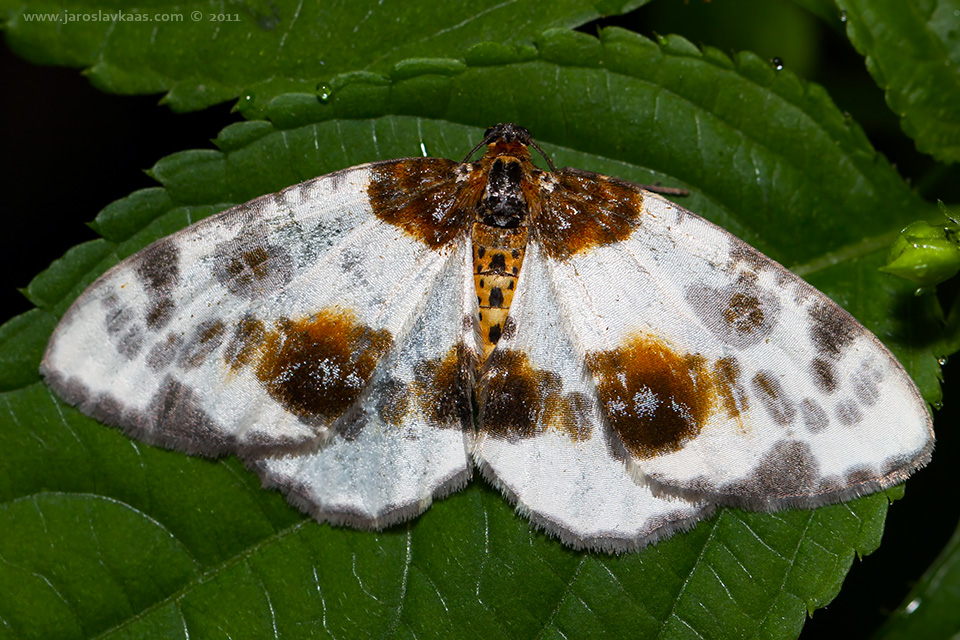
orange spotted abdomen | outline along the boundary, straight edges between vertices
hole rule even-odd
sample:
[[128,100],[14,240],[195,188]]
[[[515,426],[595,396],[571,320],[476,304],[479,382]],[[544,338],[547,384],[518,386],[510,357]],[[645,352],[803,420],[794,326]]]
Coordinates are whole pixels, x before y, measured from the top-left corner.
[[527,238],[526,227],[500,228],[477,222],[472,231],[475,288],[478,300],[479,323],[484,349],[484,361],[488,357],[500,339],[513,297],[523,260]]

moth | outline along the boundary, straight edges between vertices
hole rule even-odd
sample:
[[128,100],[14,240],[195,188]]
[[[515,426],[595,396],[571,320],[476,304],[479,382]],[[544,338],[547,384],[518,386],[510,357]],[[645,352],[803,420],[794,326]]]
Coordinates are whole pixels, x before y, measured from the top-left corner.
[[[490,129],[463,162],[427,157],[382,161],[346,169],[249,201],[158,241],[104,273],[67,311],[49,342],[40,371],[58,395],[84,413],[147,443],[203,456],[238,455],[261,479],[319,521],[377,530],[418,515],[435,500],[466,485],[475,468],[537,526],[569,546],[617,552],[637,549],[697,522],[719,504],[766,510],[834,503],[900,483],[930,458],[934,440],[929,410],[911,379],[880,341],[840,307],[788,270],[722,229],[652,192],[614,178],[569,168],[557,170],[523,127],[502,123]],[[530,148],[545,156],[549,172],[534,165]]]

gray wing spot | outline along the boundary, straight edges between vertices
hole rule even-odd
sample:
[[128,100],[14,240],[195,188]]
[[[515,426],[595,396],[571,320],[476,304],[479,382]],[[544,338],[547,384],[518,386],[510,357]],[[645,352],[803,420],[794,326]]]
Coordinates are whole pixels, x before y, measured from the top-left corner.
[[865,330],[851,315],[832,302],[820,300],[810,308],[809,315],[812,321],[809,337],[817,352],[826,357],[839,359],[843,352]]
[[840,402],[836,407],[834,412],[840,423],[846,426],[851,426],[862,421],[864,417],[862,412],[858,407],[856,402],[851,399],[847,399]]
[[731,271],[735,271],[738,265],[746,266],[746,271],[756,273],[767,270],[776,264],[764,254],[748,244],[734,237],[734,241],[731,245],[729,255],[731,263]]
[[378,418],[383,424],[396,426],[401,424],[409,411],[412,398],[411,391],[406,383],[396,377],[388,377],[377,381],[374,385],[372,393]]
[[101,422],[115,426],[125,425],[124,408],[116,398],[107,394],[92,395],[87,387],[76,378],[59,374],[44,367],[42,371],[46,381],[56,392],[59,397],[69,404],[74,406],[83,413]]
[[111,336],[118,353],[128,359],[132,359],[139,353],[144,341],[143,328],[137,321],[138,314],[130,307],[122,306],[117,297],[112,293],[101,299],[105,312],[104,320],[107,333]]
[[831,361],[820,357],[816,357],[811,362],[811,373],[814,384],[818,389],[828,394],[833,393],[838,388],[838,382],[836,378],[835,366]]
[[83,413],[101,422],[118,427],[130,436],[150,444],[168,447],[190,454],[217,456],[235,451],[233,441],[201,407],[194,391],[171,377],[167,376],[145,410],[139,411],[125,407],[121,400],[109,394],[92,395],[84,384],[75,378],[62,376],[45,368],[43,373],[47,382],[65,402],[75,406]]
[[382,294],[378,294],[378,288],[373,285],[370,280],[371,273],[365,254],[360,248],[350,246],[341,251],[337,257],[337,265],[340,270],[339,277],[349,281],[359,290],[367,291],[370,295],[369,302],[371,306],[378,307],[384,305],[386,301]]
[[246,314],[236,324],[233,335],[224,350],[223,357],[224,361],[234,370],[252,363],[257,355],[259,348],[263,345],[267,332],[265,324],[251,314]]
[[363,409],[359,409],[349,412],[336,422],[336,433],[342,438],[347,441],[353,441],[357,439],[368,424],[368,417],[366,413]]
[[818,486],[818,492],[822,495],[837,493],[847,488],[839,478],[835,476],[822,478]]
[[338,260],[339,266],[342,272],[347,273],[354,273],[363,268],[365,256],[356,248],[352,247],[346,247],[340,254]]
[[172,320],[176,306],[172,299],[168,297],[161,297],[150,302],[147,312],[146,317],[147,326],[154,330],[158,330],[166,326]]
[[293,260],[287,249],[281,245],[271,244],[267,237],[265,228],[261,227],[249,228],[230,241],[222,243],[216,247],[212,257],[212,270],[216,279],[234,295],[252,299],[275,291],[289,282],[293,277]]
[[861,485],[876,481],[879,477],[874,468],[865,465],[853,468],[847,471],[845,475],[846,485],[849,487]]
[[779,298],[757,286],[755,277],[741,276],[736,282],[720,288],[715,288],[700,284],[691,285],[686,290],[686,299],[702,323],[713,333],[724,342],[737,348],[745,348],[758,344],[771,334],[777,323],[781,308]]
[[167,377],[143,414],[132,416],[128,423],[133,425],[143,439],[152,443],[165,445],[187,453],[214,456],[224,455],[235,450],[233,439],[225,434],[223,430],[202,408],[193,389],[183,384],[171,377]]
[[772,420],[777,424],[785,426],[791,424],[796,416],[796,408],[794,403],[789,397],[781,384],[776,378],[776,374],[768,370],[761,370],[752,379],[752,387]]
[[224,322],[218,318],[202,322],[196,326],[192,335],[182,350],[178,363],[182,369],[187,370],[201,366],[208,356],[216,350],[222,343],[225,337],[226,329]]
[[867,406],[872,406],[878,401],[881,393],[881,383],[883,379],[883,374],[881,370],[870,362],[865,361],[852,376],[852,380],[853,392],[857,399]]
[[804,496],[814,492],[820,481],[819,464],[809,445],[800,441],[780,440],[763,457],[748,479],[734,487],[728,487],[736,493],[762,499],[779,499]]
[[806,398],[800,402],[800,410],[802,419],[807,430],[812,433],[819,433],[824,431],[829,425],[829,417],[825,410],[817,403],[810,398]]
[[179,281],[179,250],[172,238],[165,238],[155,242],[137,254],[136,273],[148,291],[158,296],[168,296]]
[[322,222],[307,230],[302,230],[299,226],[278,230],[273,236],[275,242],[294,249],[293,257],[296,263],[295,268],[299,270],[307,267],[315,262],[319,256],[325,254],[340,243],[343,237],[350,231],[350,227],[333,223]]
[[173,239],[165,238],[156,242],[137,254],[135,271],[151,299],[146,315],[147,327],[153,330],[160,330],[172,319],[175,306],[172,300],[172,293],[180,279],[179,263],[180,253]]
[[172,364],[176,357],[182,344],[183,340],[181,336],[177,334],[169,333],[166,338],[153,346],[148,355],[146,361],[147,365],[155,372],[159,372],[167,368]]

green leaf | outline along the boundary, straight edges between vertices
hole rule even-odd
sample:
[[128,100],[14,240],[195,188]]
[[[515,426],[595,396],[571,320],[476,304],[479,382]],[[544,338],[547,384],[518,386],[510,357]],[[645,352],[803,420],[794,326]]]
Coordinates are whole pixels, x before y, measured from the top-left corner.
[[40,363],[39,355],[57,322],[57,317],[39,310],[33,310],[11,320],[0,327],[0,391],[15,389],[36,380],[35,373]]
[[17,0],[0,0],[0,15],[11,49],[35,63],[83,67],[95,84],[106,91],[129,94],[166,93],[165,100],[177,111],[196,110],[245,95],[244,108],[255,110],[280,93],[300,90],[323,96],[329,89],[329,79],[339,74],[361,70],[384,71],[401,61],[443,50],[462,57],[471,46],[490,41],[512,46],[530,43],[536,35],[549,28],[574,27],[607,15],[622,13],[644,4],[647,0],[553,0],[547,10],[535,0],[521,0],[505,3],[494,0],[457,0],[429,3],[384,3],[373,0],[333,3],[299,2],[293,0],[241,3],[204,2],[185,5],[167,0],[155,0],[129,8],[124,2],[77,0],[40,0],[25,4]]
[[[695,528],[641,552],[619,556],[575,552],[536,531],[480,478],[411,522],[377,534],[319,525],[290,507],[233,458],[213,462],[141,445],[63,405],[39,380],[34,367],[43,341],[33,340],[28,357],[10,358],[18,386],[0,395],[0,505],[7,509],[2,531],[14,540],[40,539],[12,559],[0,548],[0,568],[8,585],[22,575],[38,575],[7,619],[43,621],[0,631],[12,637],[361,637],[744,637],[796,637],[808,613],[833,599],[855,556],[871,553],[879,544],[888,502],[903,494],[900,488],[817,510],[757,514],[726,508]],[[919,199],[820,89],[747,53],[735,58],[670,37],[656,43],[620,30],[604,30],[598,38],[559,30],[542,35],[535,50],[487,46],[460,60],[419,59],[398,64],[390,75],[350,74],[332,78],[333,93],[324,103],[311,93],[277,95],[266,108],[271,122],[244,122],[224,129],[216,141],[220,151],[188,151],[163,159],[151,171],[163,187],[135,193],[107,208],[95,223],[105,239],[77,247],[31,283],[27,292],[46,316],[59,316],[93,277],[146,244],[215,211],[329,171],[371,160],[428,154],[461,159],[493,121],[516,121],[529,127],[557,163],[692,190],[682,205],[719,223],[803,274],[852,312],[897,353],[929,401],[939,400],[937,341],[925,322],[936,323],[935,300],[913,297],[912,286],[878,271],[889,244],[907,221],[932,216],[933,207]],[[95,550],[112,576],[104,588],[59,569],[82,566],[92,549],[68,537],[78,523],[111,545]],[[27,509],[50,492],[77,498],[77,503]],[[69,511],[38,536],[36,512]],[[129,585],[127,576],[138,572],[148,584]],[[119,601],[114,610],[84,604]]]
[[887,104],[901,119],[903,132],[915,139],[918,149],[944,162],[957,162],[960,158],[960,25],[960,2],[956,0],[837,0],[837,4],[845,13],[848,36],[858,51],[866,57],[867,68],[877,83],[886,93]]
[[793,0],[794,3],[804,8],[811,13],[817,16],[826,24],[832,28],[838,29],[841,24],[841,15],[839,10],[833,0]]
[[960,297],[955,297],[947,315],[943,333],[944,345],[941,349],[942,354],[953,354],[960,350]]
[[878,640],[907,640],[915,638],[943,638],[956,637],[960,630],[960,609],[956,606],[960,595],[960,526],[951,539],[900,606],[874,636]]
[[[0,527],[5,532],[0,541],[0,584],[5,595],[0,610],[7,631],[13,631],[18,638],[80,637],[91,628],[105,628],[122,622],[152,605],[157,593],[170,593],[185,582],[200,577],[197,564],[180,542],[158,523],[125,505],[101,496],[76,493],[39,493],[0,505]],[[38,603],[47,614],[38,617]]]

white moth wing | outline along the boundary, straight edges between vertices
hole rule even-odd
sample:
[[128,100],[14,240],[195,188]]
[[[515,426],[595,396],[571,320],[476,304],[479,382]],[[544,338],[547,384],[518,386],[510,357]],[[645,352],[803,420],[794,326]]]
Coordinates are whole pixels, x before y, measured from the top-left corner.
[[636,475],[667,491],[689,497],[762,508],[819,505],[896,484],[928,461],[934,440],[928,409],[910,377],[880,341],[822,293],[729,233],[657,195],[643,191],[643,209],[629,238],[573,254],[567,260],[549,259],[547,271],[565,321],[564,328],[579,354],[586,359],[611,431],[630,454]]
[[480,386],[480,432],[473,456],[484,475],[514,502],[520,512],[571,547],[621,551],[643,547],[679,529],[687,529],[711,510],[709,505],[676,498],[656,498],[647,486],[630,476],[623,453],[610,446],[593,382],[564,325],[565,321],[543,257],[535,243],[528,244],[507,328],[487,363]]
[[[85,291],[66,313],[49,344],[40,370],[57,393],[86,413],[148,442],[188,452],[215,455],[232,452],[250,454],[327,438],[372,374],[374,367],[412,323],[446,262],[441,255],[373,216],[367,191],[372,164],[324,176],[241,205],[161,240],[111,269]],[[316,366],[306,371],[295,368],[321,340],[342,336],[333,353],[313,354]]]
[[468,454],[473,442],[471,399],[473,368],[479,348],[471,320],[476,304],[468,245],[462,242],[445,263],[416,319],[397,337],[396,346],[378,365],[355,409],[338,424],[336,436],[326,443],[297,452],[263,457],[252,462],[266,485],[280,488],[290,500],[319,520],[378,529],[421,513],[434,499],[462,487],[472,475]]

